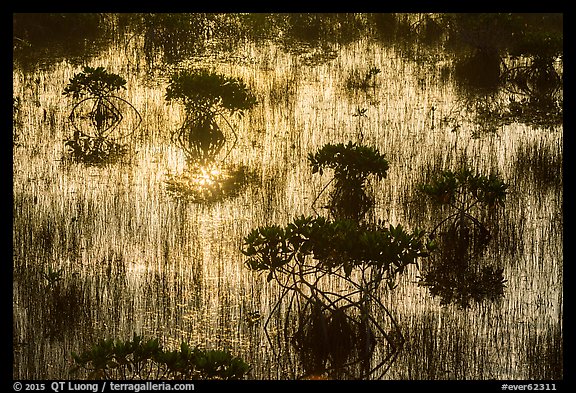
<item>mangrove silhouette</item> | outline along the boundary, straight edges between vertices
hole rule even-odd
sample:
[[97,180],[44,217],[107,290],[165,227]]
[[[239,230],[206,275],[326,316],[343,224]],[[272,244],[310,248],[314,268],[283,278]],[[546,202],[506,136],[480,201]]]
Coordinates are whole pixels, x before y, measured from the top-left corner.
[[420,190],[431,199],[435,204],[448,210],[448,214],[429,232],[434,239],[436,251],[428,260],[421,270],[419,285],[428,287],[432,296],[440,298],[443,305],[454,303],[463,308],[469,307],[472,300],[479,303],[485,300],[497,300],[504,296],[505,280],[503,276],[503,269],[490,266],[484,266],[479,262],[481,254],[485,251],[492,237],[489,222],[482,221],[480,216],[493,217],[496,208],[503,207],[507,194],[508,185],[495,174],[485,175],[476,172],[466,166],[456,171],[447,170],[434,174],[428,182],[420,185]]
[[[199,202],[212,202],[237,195],[245,185],[256,178],[255,172],[244,165],[227,164],[227,158],[237,141],[237,134],[224,114],[242,116],[245,110],[249,110],[256,105],[257,101],[241,79],[224,76],[204,69],[184,70],[173,74],[166,90],[166,101],[178,101],[184,106],[185,118],[183,125],[171,135],[171,140],[185,152],[187,168],[181,173],[176,175],[169,175],[166,181],[167,191],[179,197]],[[222,119],[235,139],[221,158],[223,150],[227,143],[227,139],[216,119]]]
[[[142,121],[141,114],[127,101],[112,94],[125,88],[126,80],[117,74],[110,73],[102,67],[94,68],[87,66],[71,79],[64,90],[63,94],[79,101],[73,107],[68,118],[74,129],[73,135],[65,143],[73,159],[92,164],[101,164],[115,160],[127,153],[127,148],[118,141],[130,135],[138,128]],[[128,114],[122,112],[130,112],[131,117],[136,118],[136,123],[123,128],[119,127]]]
[[[329,220],[322,217],[309,217],[301,216],[285,227],[274,225],[255,228],[245,237],[241,252],[248,257],[245,263],[249,269],[258,272],[267,272],[267,282],[273,281],[283,289],[265,323],[265,330],[273,314],[281,311],[284,322],[285,341],[292,342],[301,359],[305,375],[315,375],[328,373],[334,376],[343,373],[353,378],[365,378],[379,371],[384,374],[397,356],[403,342],[402,334],[394,317],[378,298],[379,289],[384,282],[390,290],[394,288],[396,277],[404,272],[408,265],[416,263],[417,258],[428,256],[432,245],[425,242],[425,233],[417,229],[411,232],[405,231],[400,225],[387,227],[382,224],[367,225],[346,219]],[[373,367],[368,366],[377,342],[384,342],[388,353],[383,360]],[[274,348],[272,341],[266,330],[269,344]],[[328,282],[338,287],[328,287]]]
[[102,380],[233,380],[243,379],[251,367],[241,358],[233,356],[230,352],[222,350],[206,350],[197,346],[192,347],[186,342],[182,342],[178,350],[170,350],[162,346],[157,338],[149,339],[134,333],[132,339],[125,340],[119,339],[100,339],[90,348],[78,353],[72,352],[73,364],[70,371],[75,374],[82,370],[87,374],[89,379]]
[[348,144],[326,144],[315,153],[309,153],[308,160],[313,174],[318,173],[322,175],[325,169],[332,169],[334,174],[332,179],[315,198],[313,206],[330,184],[334,182],[332,190],[329,194],[329,200],[326,206],[332,217],[350,219],[360,222],[374,205],[374,198],[367,193],[366,186],[368,176],[373,175],[379,179],[386,177],[389,164],[385,157],[375,148],[354,143],[349,141]]

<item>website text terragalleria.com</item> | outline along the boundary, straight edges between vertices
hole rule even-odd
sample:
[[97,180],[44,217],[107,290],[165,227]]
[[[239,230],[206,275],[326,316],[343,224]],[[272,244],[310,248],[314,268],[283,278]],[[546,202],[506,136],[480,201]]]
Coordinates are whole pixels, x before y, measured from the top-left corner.
[[158,382],[134,383],[121,383],[109,382],[109,391],[129,391],[133,392],[146,391],[194,391],[194,383],[180,383],[170,384]]

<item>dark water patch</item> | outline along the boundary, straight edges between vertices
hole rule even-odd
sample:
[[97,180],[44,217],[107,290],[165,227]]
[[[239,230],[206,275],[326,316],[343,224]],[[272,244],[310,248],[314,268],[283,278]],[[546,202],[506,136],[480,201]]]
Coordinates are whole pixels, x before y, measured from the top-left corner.
[[531,330],[529,333],[526,348],[526,354],[528,366],[528,379],[539,380],[562,380],[564,377],[564,357],[563,332],[560,324],[548,324],[543,331]]
[[85,59],[96,55],[98,51],[109,45],[112,37],[113,18],[110,14],[88,13],[14,13],[13,18],[13,50],[15,64],[26,70],[32,69],[39,65],[49,66],[61,58],[76,59]]
[[457,82],[466,92],[479,95],[483,95],[496,92],[500,87],[502,83],[501,74],[501,66],[502,60],[499,53],[495,50],[489,49],[480,49],[467,56],[458,59],[454,67],[454,74]]
[[562,146],[559,144],[552,145],[536,140],[524,142],[517,147],[516,158],[512,165],[514,176],[517,180],[527,188],[534,187],[539,190],[560,189],[563,184],[563,159]]
[[454,318],[443,318],[447,313],[428,312],[417,318],[411,320],[404,349],[397,362],[403,366],[404,378],[411,380],[430,380],[465,379],[470,375],[474,374],[467,362],[467,343],[470,342],[469,334],[466,329],[458,329]]

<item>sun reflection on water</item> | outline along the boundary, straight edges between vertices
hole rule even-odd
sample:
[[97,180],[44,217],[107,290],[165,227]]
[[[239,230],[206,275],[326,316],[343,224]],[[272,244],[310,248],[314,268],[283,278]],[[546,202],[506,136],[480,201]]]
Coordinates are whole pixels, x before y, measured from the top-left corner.
[[244,185],[254,178],[254,172],[243,166],[225,166],[220,163],[214,162],[206,164],[195,164],[188,167],[178,174],[168,174],[165,182],[167,191],[175,197],[194,201],[195,202],[213,202],[236,195],[240,192]]

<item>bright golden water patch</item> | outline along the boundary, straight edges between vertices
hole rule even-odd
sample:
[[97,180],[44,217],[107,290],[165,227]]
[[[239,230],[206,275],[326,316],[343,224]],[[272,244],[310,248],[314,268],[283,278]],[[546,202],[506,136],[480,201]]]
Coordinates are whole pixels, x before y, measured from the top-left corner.
[[254,173],[248,168],[244,166],[223,166],[216,163],[211,163],[204,165],[194,165],[190,166],[180,173],[176,175],[168,174],[165,182],[167,191],[178,198],[184,198],[196,202],[212,202],[236,195],[237,195],[248,182],[255,177]]
[[[118,93],[142,114],[142,125],[124,141],[130,152],[130,161],[93,167],[60,162],[64,141],[74,131],[68,117],[74,104],[61,96],[64,86],[80,68],[79,62],[65,59],[48,67],[31,70],[14,69],[13,186],[13,379],[69,379],[69,353],[85,349],[99,338],[131,337],[134,331],[155,336],[175,347],[183,340],[209,348],[228,348],[254,366],[250,379],[300,378],[303,373],[288,341],[280,352],[277,344],[284,339],[285,305],[272,309],[282,290],[246,268],[239,246],[249,230],[261,225],[283,224],[300,214],[314,214],[311,204],[330,179],[312,175],[306,157],[327,143],[355,141],[378,148],[390,162],[389,177],[369,184],[375,196],[374,216],[397,226],[429,228],[435,214],[417,192],[417,184],[435,170],[451,169],[463,159],[481,172],[497,171],[513,185],[503,213],[497,217],[498,231],[484,262],[497,263],[508,282],[503,300],[497,304],[479,304],[465,311],[442,305],[417,283],[418,270],[412,269],[399,280],[397,289],[381,292],[381,301],[394,312],[407,342],[385,377],[391,379],[523,379],[546,367],[543,357],[555,355],[563,313],[562,186],[560,174],[563,150],[563,125],[548,129],[516,122],[489,129],[474,116],[475,100],[463,101],[449,77],[450,58],[424,50],[408,54],[400,48],[369,39],[304,53],[290,52],[276,42],[244,42],[226,51],[188,58],[177,64],[162,64],[158,52],[151,62],[143,51],[142,36],[119,41],[94,57],[82,59],[82,63],[104,67],[127,78],[127,90]],[[193,166],[169,137],[185,120],[180,106],[165,103],[164,94],[171,68],[210,66],[217,72],[241,78],[257,93],[260,105],[231,122],[238,138],[222,163]],[[374,88],[350,91],[345,82],[355,71],[361,75],[372,67],[380,69]],[[49,269],[63,269],[58,291],[47,291]],[[122,111],[127,125],[138,123],[136,114]],[[269,346],[263,326],[272,314],[267,330],[277,347]],[[374,365],[387,356],[385,347],[374,355]],[[509,93],[487,98],[507,102]],[[58,308],[70,293],[76,301]]]

